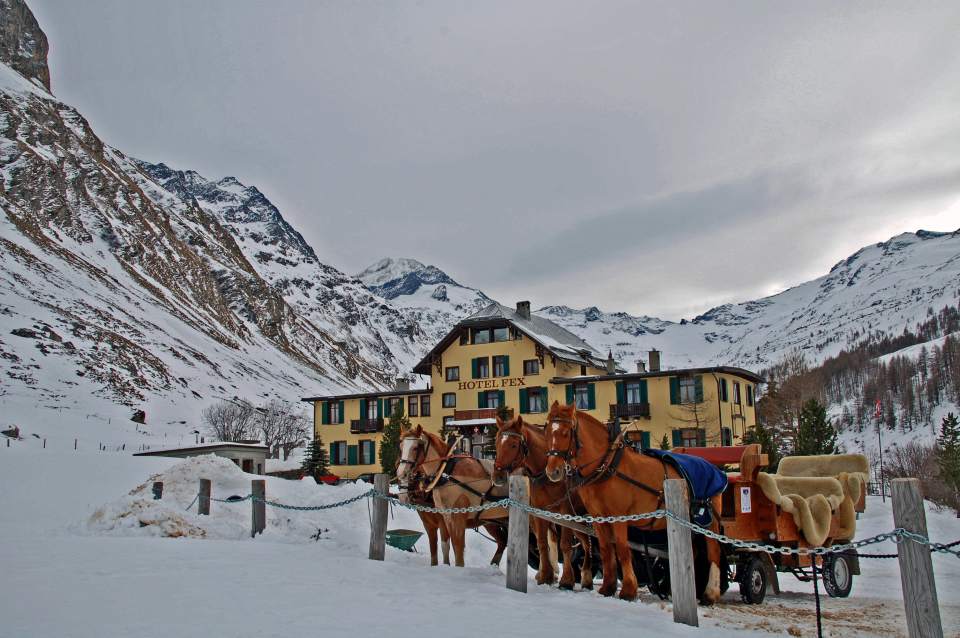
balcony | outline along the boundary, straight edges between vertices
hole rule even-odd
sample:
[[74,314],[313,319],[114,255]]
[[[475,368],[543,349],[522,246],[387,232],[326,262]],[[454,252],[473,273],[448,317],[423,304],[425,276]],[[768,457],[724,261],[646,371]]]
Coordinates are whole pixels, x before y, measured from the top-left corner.
[[[454,413],[454,421],[463,421],[483,419],[496,419],[500,410],[499,408],[484,408],[486,409],[462,410],[456,410]],[[510,407],[506,409],[507,419],[512,419],[514,412]]]
[[619,403],[610,405],[610,419],[621,418],[636,418],[641,417],[646,418],[650,418],[650,407],[649,403]]
[[384,419],[380,418],[376,418],[372,419],[367,419],[351,420],[350,427],[350,432],[355,434],[368,433],[375,433],[382,432],[384,427]]

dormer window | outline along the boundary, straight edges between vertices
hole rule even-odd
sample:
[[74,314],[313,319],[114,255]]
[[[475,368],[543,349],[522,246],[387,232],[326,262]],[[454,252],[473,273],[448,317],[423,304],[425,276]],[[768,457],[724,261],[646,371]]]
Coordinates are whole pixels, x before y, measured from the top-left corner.
[[490,343],[491,339],[490,328],[475,328],[472,332],[472,344],[483,344]]
[[493,340],[497,342],[508,341],[510,337],[509,330],[507,327],[503,327],[499,328],[493,328]]

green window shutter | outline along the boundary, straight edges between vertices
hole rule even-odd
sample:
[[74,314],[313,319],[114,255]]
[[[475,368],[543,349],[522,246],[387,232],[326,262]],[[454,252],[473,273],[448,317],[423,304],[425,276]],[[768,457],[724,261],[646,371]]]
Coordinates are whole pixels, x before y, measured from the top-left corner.
[[510,359],[508,355],[503,357],[504,361],[504,374],[503,376],[509,377],[510,375]]
[[499,389],[498,394],[498,405],[503,408],[506,404],[505,403],[505,391]]
[[323,402],[321,408],[321,424],[330,424],[330,411],[329,402]]
[[338,465],[337,446],[336,442],[329,445],[330,450],[329,455],[329,459],[330,465]]
[[354,445],[349,445],[348,450],[347,461],[348,465],[358,465],[358,446]]
[[338,423],[345,423],[345,404],[342,400],[338,402],[339,408],[339,419]]
[[670,377],[669,381],[670,385],[670,405],[680,405],[680,385],[678,377]]
[[720,393],[721,395],[720,400],[724,402],[728,402],[728,391],[727,380],[721,377],[720,382]]
[[695,401],[699,403],[703,402],[704,398],[703,384],[702,379],[702,375],[698,375],[694,377],[695,387]]
[[566,404],[568,405],[573,404],[574,400],[574,389],[572,384],[568,384],[566,387]]
[[476,358],[471,359],[471,363],[472,379],[478,379],[478,359]]
[[367,418],[368,403],[368,399],[360,399],[359,406],[360,411],[359,418],[362,420]]
[[377,418],[384,418],[384,400],[381,398],[377,398]]
[[641,431],[641,449],[650,449],[650,432],[646,431]]
[[723,427],[722,430],[722,445],[727,446],[732,446],[732,430],[728,427]]
[[520,388],[519,393],[519,410],[521,414],[526,414],[530,412],[529,407],[529,397],[527,388]]
[[485,392],[478,392],[478,398],[477,402],[478,408],[482,409],[487,407],[486,394]]
[[672,432],[672,447],[676,448],[677,447],[681,447],[683,443],[682,438],[681,431],[675,428]]
[[587,384],[588,404],[588,409],[592,410],[596,409],[595,384],[591,383]]
[[640,386],[640,397],[641,403],[649,403],[648,396],[648,389],[646,380],[642,380],[639,382]]
[[697,433],[698,445],[701,447],[706,447],[707,443],[706,442],[706,433],[705,429],[699,429]]
[[623,382],[616,382],[616,400],[618,404],[625,404],[626,402],[625,388]]
[[747,406],[754,406],[754,387],[751,383],[746,386],[747,394]]

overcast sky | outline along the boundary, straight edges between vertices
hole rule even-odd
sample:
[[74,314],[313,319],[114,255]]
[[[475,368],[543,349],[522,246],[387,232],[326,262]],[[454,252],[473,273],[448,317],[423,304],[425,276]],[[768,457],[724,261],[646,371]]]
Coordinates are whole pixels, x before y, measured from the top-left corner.
[[383,256],[409,256],[431,264],[507,303],[527,297],[536,305],[561,303],[679,319],[724,302],[755,298],[823,274],[858,247],[921,228],[953,231],[960,226],[960,3],[613,2],[297,1],[28,0],[50,40],[53,93],[81,110],[105,141],[138,158],[196,170],[210,179],[230,175],[261,189],[314,246],[323,261],[352,274]]

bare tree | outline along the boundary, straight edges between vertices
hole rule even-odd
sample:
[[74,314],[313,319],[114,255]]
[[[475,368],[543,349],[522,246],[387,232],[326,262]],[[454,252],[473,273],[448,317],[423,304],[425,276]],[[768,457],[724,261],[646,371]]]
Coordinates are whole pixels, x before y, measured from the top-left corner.
[[261,407],[257,407],[254,422],[254,430],[261,440],[269,449],[272,458],[278,458],[282,450],[284,461],[288,458],[292,450],[303,445],[308,433],[308,421],[299,409],[293,404],[277,399],[273,399]]
[[254,416],[256,412],[254,406],[246,401],[232,401],[222,400],[205,408],[202,413],[202,421],[206,429],[212,437],[219,441],[232,442],[240,441],[250,438],[253,432]]

